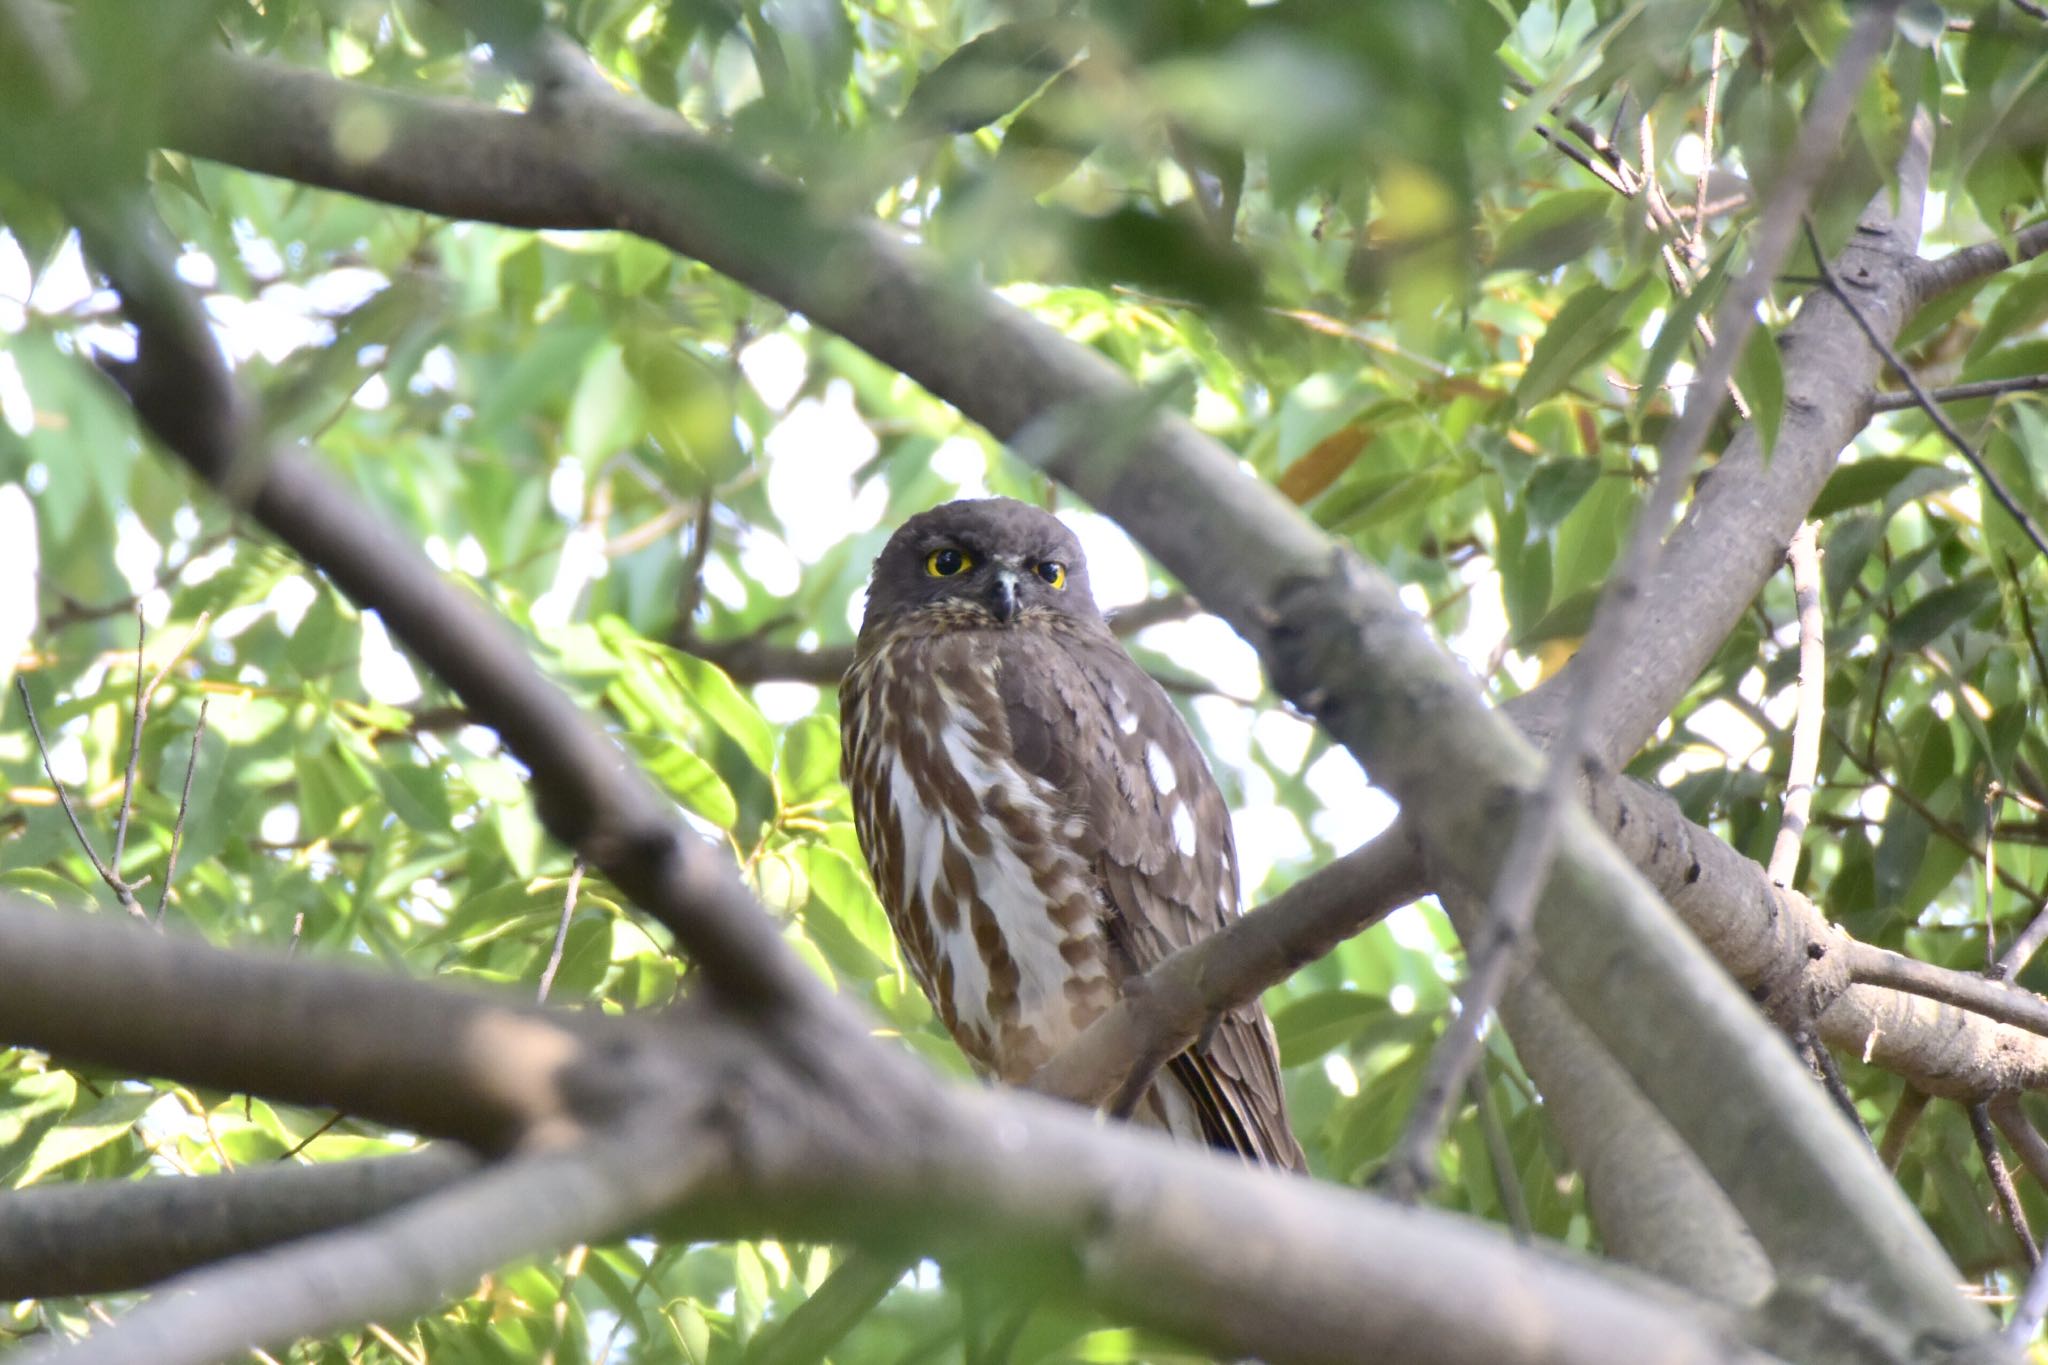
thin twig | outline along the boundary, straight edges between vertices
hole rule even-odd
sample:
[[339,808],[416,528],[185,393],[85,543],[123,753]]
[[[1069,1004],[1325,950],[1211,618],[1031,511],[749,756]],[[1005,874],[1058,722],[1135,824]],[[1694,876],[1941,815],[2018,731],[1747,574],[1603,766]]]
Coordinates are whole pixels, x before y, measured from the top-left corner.
[[1985,841],[1985,873],[1982,883],[1982,912],[1985,934],[1986,976],[1996,969],[1999,958],[1996,945],[1996,925],[1994,917],[1994,906],[1996,882],[1996,842],[1998,835],[1997,813],[2000,804],[2001,788],[1995,780],[1990,785],[1986,800]]
[[124,902],[139,918],[142,913],[134,902],[132,892],[126,888],[101,859],[83,828],[71,803],[67,788],[54,772],[47,744],[39,724],[25,678],[17,675],[17,687],[43,767],[80,844],[96,872],[118,896],[127,895]]
[[695,617],[703,598],[703,576],[711,544],[715,501],[708,489],[699,500],[694,517],[692,542],[681,569],[675,635],[680,647],[686,648],[695,636]]
[[[1563,126],[1576,136],[1606,164],[1626,178],[1626,184],[1615,187],[1627,197],[1633,197],[1637,189],[1633,170],[1612,142],[1582,118],[1564,113],[1554,106],[1550,113],[1558,116]],[[1507,77],[1507,84],[1523,96],[1533,96],[1536,92],[1535,86],[1520,76],[1510,73]]]
[[1498,1195],[1509,1224],[1518,1240],[1526,1244],[1534,1240],[1533,1222],[1514,1162],[1514,1154],[1484,1068],[1475,1068],[1470,1078],[1470,1084]]
[[198,718],[193,731],[187,769],[183,781],[179,805],[171,837],[160,895],[154,919],[160,925],[167,906],[175,876],[198,757],[206,726],[210,698],[202,697]]
[[2028,596],[2019,581],[2020,571],[2018,563],[2011,552],[2004,554],[2006,570],[2011,582],[2020,617],[2021,628],[2029,647],[2029,652],[2037,671],[2036,690],[2048,690],[2048,650],[2044,650],[2033,616]]
[[293,1160],[307,1149],[312,1143],[332,1129],[347,1116],[342,1112],[336,1111],[309,1134],[290,1149],[275,1159],[280,1162]]
[[2036,0],[2012,0],[2013,4],[2023,12],[2043,21],[2048,21],[2048,5],[2039,4]]
[[[132,801],[148,703],[144,655],[147,633],[147,622],[144,610],[139,603],[135,612],[137,629],[135,695],[132,711],[132,727],[121,801],[115,825],[114,840],[110,862],[117,875],[122,865],[132,810]],[[124,904],[134,909],[133,892],[124,885],[116,889]]]
[[[1929,391],[1928,396],[1940,403],[1968,401],[2007,394],[2048,390],[2048,374],[2035,374],[1946,386]],[[1872,399],[1873,410],[1879,412],[1895,411],[1920,406],[1920,397],[1910,390],[1879,391]]]
[[1539,121],[1533,128],[1539,137],[1625,198],[1633,198],[1636,188],[1624,174],[1607,163],[1582,149],[1547,124]]
[[1723,32],[1717,27],[1712,34],[1709,83],[1706,94],[1703,120],[1701,163],[1696,185],[1696,199],[1693,218],[1686,239],[1695,262],[1703,262],[1706,255],[1703,242],[1704,228],[1708,213],[1710,175],[1713,163],[1723,51]]
[[[1843,753],[1867,780],[1886,789],[1891,799],[1907,807],[1926,824],[1932,832],[1963,851],[1973,861],[1984,862],[1984,850],[1963,830],[1937,813],[1909,789],[1888,775],[1872,754],[1860,753],[1849,747],[1841,735],[1830,727],[1829,733]],[[2030,903],[2039,904],[2045,899],[2041,892],[2007,870],[1996,870],[1995,875],[2000,883]],[[1877,732],[1874,714],[1871,741],[1874,749]],[[1877,699],[1881,708],[1882,696]]]
[[1916,402],[1950,444],[1976,472],[2000,505],[2019,525],[2040,553],[2048,557],[2048,534],[2043,531],[1949,417],[1939,402],[1920,384],[1917,377],[1863,313],[1823,255],[1816,230],[1809,219],[1805,221],[1806,234],[1813,251],[1822,284],[1841,302],[1868,340],[1900,378]]
[[2030,1269],[2040,1264],[2040,1251],[2029,1226],[2008,1169],[1999,1148],[1987,1106],[1978,1102],[1967,1107],[1970,1124],[1988,1177],[2001,1210],[2019,1242]]
[[1756,320],[1758,308],[1794,244],[1805,210],[1821,178],[1838,154],[1842,134],[1868,71],[1889,40],[1897,0],[1865,6],[1815,92],[1779,184],[1757,227],[1749,265],[1725,293],[1715,312],[1716,342],[1700,364],[1697,390],[1660,446],[1658,476],[1604,589],[1590,630],[1572,666],[1576,679],[1539,788],[1525,799],[1510,846],[1494,882],[1485,919],[1468,946],[1469,969],[1456,1012],[1431,1058],[1414,1109],[1385,1170],[1395,1193],[1416,1196],[1433,1181],[1434,1153],[1479,1047],[1486,1021],[1505,987],[1549,873],[1563,811],[1573,799],[1588,741],[1614,661],[1632,636],[1642,586],[1652,578],[1664,538]]
[[1796,1043],[1810,1069],[1821,1082],[1831,1100],[1866,1141],[1871,1140],[1855,1101],[1831,1053],[1816,1031],[1809,1029],[1798,1034]]
[[546,1003],[557,971],[562,961],[567,935],[574,912],[585,870],[583,860],[579,857],[572,862],[563,907],[549,958],[540,977],[537,998],[538,1003]]
[[1767,869],[1774,884],[1790,888],[1796,873],[1803,836],[1809,822],[1824,726],[1824,646],[1820,561],[1816,522],[1805,522],[1793,536],[1786,552],[1794,583],[1799,635],[1799,662],[1797,702],[1781,824]]

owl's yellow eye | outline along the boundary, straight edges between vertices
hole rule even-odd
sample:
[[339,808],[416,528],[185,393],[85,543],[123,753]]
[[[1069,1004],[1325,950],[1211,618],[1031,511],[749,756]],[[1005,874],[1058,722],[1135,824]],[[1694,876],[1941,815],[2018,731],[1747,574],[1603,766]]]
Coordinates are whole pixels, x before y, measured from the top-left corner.
[[966,571],[974,565],[972,557],[960,549],[948,547],[934,551],[926,558],[925,567],[928,575],[941,578],[956,576]]
[[1053,588],[1063,590],[1066,582],[1066,566],[1058,561],[1041,561],[1033,568],[1036,575]]

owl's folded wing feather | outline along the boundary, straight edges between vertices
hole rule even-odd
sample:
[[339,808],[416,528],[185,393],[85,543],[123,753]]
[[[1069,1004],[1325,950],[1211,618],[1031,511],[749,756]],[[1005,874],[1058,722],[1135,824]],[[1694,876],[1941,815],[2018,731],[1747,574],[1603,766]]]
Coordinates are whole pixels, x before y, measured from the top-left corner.
[[[1100,875],[1110,936],[1134,973],[1145,972],[1172,953],[1218,930],[1238,913],[1237,865],[1228,811],[1200,750],[1162,688],[1101,628],[1022,632],[1001,655],[998,684],[1017,761],[1052,786],[1082,820],[1081,849]],[[1272,1028],[1254,1000],[1224,1014],[1205,1043],[1176,1057],[1168,1067],[1197,1107],[1209,1140],[1265,1163],[1301,1171],[1306,1161],[1288,1126]]]

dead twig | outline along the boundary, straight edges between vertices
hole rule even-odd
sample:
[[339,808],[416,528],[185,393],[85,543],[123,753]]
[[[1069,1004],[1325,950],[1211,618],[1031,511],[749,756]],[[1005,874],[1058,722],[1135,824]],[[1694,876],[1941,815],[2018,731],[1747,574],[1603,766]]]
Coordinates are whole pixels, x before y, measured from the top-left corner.
[[1799,635],[1798,703],[1794,721],[1781,824],[1768,865],[1769,877],[1777,886],[1791,887],[1797,870],[1803,836],[1809,824],[1824,725],[1824,677],[1825,655],[1821,601],[1820,555],[1817,544],[1817,523],[1806,521],[1794,535],[1786,552],[1794,583]]
[[567,884],[563,907],[549,957],[540,978],[536,1002],[545,1004],[563,957],[567,935],[578,898],[585,869],[584,861],[579,857],[573,860]]
[[153,921],[159,925],[165,913],[175,876],[199,753],[206,727],[210,698],[202,698],[199,714],[193,731],[187,769],[183,780],[178,810],[172,832],[160,894]]

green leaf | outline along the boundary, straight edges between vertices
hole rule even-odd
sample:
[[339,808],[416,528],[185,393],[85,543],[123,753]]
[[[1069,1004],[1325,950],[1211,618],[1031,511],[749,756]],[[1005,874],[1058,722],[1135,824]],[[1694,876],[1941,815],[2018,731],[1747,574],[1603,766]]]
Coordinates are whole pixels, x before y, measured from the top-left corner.
[[33,1184],[42,1176],[125,1135],[160,1096],[153,1091],[139,1093],[125,1091],[105,1098],[81,1115],[68,1116],[62,1124],[48,1128],[25,1159],[16,1181],[20,1185]]
[[1720,298],[1733,254],[1732,245],[1723,245],[1707,274],[1687,293],[1673,300],[1637,378],[1638,385],[1632,409],[1635,420],[1640,423],[1653,400],[1663,394],[1665,382],[1671,367],[1696,333],[1699,317]]
[[1358,1037],[1369,1025],[1390,1013],[1386,997],[1349,990],[1323,991],[1292,1000],[1275,1011],[1272,1018],[1284,1068],[1312,1061]]
[[1997,584],[1990,574],[1985,573],[1960,582],[1943,586],[1917,599],[1894,622],[1890,640],[1891,647],[1902,654],[1916,651],[1974,615],[1997,596]]
[[593,463],[637,442],[646,431],[646,407],[642,391],[628,370],[623,349],[617,344],[604,345],[589,357],[571,402],[565,430],[565,440],[568,450]]
[[1497,272],[1524,270],[1542,273],[1583,256],[1613,236],[1615,196],[1605,188],[1562,191],[1543,196],[1512,217],[1496,239],[1490,270]]
[[397,815],[415,830],[425,834],[446,833],[453,819],[444,777],[440,772],[407,762],[396,755],[386,752],[367,765],[378,788]]
[[1516,413],[1527,412],[1531,407],[1563,390],[1582,367],[1604,357],[1624,335],[1622,324],[1630,308],[1650,281],[1649,275],[1641,275],[1623,288],[1613,291],[1597,284],[1583,287],[1562,306],[1535,347],[1527,367],[1512,396]]
[[619,737],[669,794],[686,808],[722,829],[730,829],[737,819],[738,807],[732,792],[713,767],[674,740],[659,735],[627,734]]
[[1841,511],[1882,499],[1911,475],[1935,474],[1946,480],[1945,487],[1962,481],[1962,476],[1940,465],[1908,457],[1864,455],[1838,466],[1814,503],[1811,514],[1816,519],[1823,519]]
[[1549,530],[1558,526],[1600,477],[1599,461],[1592,459],[1561,459],[1544,462],[1530,477],[1525,496],[1531,527],[1538,530]]
[[1964,358],[1966,368],[1978,363],[2009,338],[2035,327],[2048,318],[2048,265],[2039,264],[2013,277],[1990,310]]
[[736,1279],[735,1325],[738,1338],[743,1341],[750,1338],[763,1319],[769,1299],[767,1270],[754,1243],[742,1241],[734,1246]]
[[658,659],[681,684],[692,703],[737,744],[760,772],[771,775],[774,770],[775,743],[772,729],[751,701],[716,664],[663,646],[644,645],[639,646]]
[[780,797],[785,806],[801,805],[830,795],[837,790],[840,760],[840,737],[838,724],[829,716],[811,715],[800,719],[786,730],[783,736],[779,775]]
[[804,920],[818,945],[850,971],[865,975],[892,969],[898,958],[895,940],[885,912],[872,889],[865,870],[839,850],[824,844],[812,844],[803,849],[803,864],[811,898]]
[[1750,418],[1758,430],[1763,454],[1767,461],[1774,452],[1785,403],[1785,386],[1781,360],[1776,337],[1766,328],[1758,325],[1747,340],[1737,368],[1737,384],[1750,409]]
[[1077,57],[1086,29],[1067,19],[1027,19],[990,28],[957,48],[918,79],[904,107],[902,121],[918,132],[964,133],[974,131],[1014,111]]
[[0,1142],[0,1184],[18,1186],[20,1172],[41,1141],[72,1107],[79,1094],[76,1079],[63,1070],[19,1075],[0,1093]]

